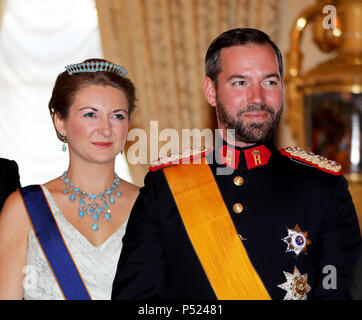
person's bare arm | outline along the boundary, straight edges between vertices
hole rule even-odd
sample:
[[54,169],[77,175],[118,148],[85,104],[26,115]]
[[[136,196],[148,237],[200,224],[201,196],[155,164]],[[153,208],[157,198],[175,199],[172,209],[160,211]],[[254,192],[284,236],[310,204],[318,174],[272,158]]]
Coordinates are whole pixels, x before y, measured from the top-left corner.
[[24,277],[23,270],[26,264],[26,260],[28,244],[28,237],[30,228],[30,224],[20,193],[16,191],[7,198],[0,214],[0,299],[23,299],[23,281]]

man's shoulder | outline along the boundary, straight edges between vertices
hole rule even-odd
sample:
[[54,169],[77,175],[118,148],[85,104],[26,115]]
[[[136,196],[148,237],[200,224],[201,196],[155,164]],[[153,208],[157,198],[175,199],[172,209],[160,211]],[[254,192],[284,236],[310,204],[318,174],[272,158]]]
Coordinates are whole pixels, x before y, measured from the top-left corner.
[[153,189],[157,190],[157,193],[169,192],[169,188],[164,170],[173,167],[177,167],[184,164],[198,164],[202,163],[204,157],[205,157],[212,152],[212,149],[200,148],[195,148],[188,150],[184,150],[169,156],[162,158],[160,158],[150,166],[144,180],[144,186],[147,189]]
[[6,159],[4,158],[0,158],[0,173],[7,174],[12,173],[18,173],[18,167],[17,163],[13,160]]
[[4,158],[0,158],[0,166],[4,166],[4,167],[6,166],[11,167],[15,165],[16,167],[16,162],[13,160],[6,159]]
[[280,154],[287,160],[291,167],[301,170],[305,173],[317,174],[323,176],[339,176],[343,175],[343,169],[340,163],[333,160],[330,160],[322,156],[315,154],[312,152],[308,152],[299,147],[289,147],[280,149]]
[[172,166],[181,164],[185,164],[196,163],[198,160],[212,152],[212,149],[207,149],[203,147],[201,148],[196,148],[185,150],[183,150],[166,157],[160,158],[149,167],[149,172],[156,172],[164,168]]

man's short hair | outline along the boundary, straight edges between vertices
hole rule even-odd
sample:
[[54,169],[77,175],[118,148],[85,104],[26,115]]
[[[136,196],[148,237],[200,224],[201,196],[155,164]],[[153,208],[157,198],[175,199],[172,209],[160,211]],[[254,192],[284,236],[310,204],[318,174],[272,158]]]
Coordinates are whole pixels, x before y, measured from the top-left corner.
[[269,44],[274,50],[277,58],[279,71],[282,80],[283,77],[283,60],[282,55],[280,50],[267,34],[259,30],[251,28],[237,28],[225,32],[220,35],[212,42],[207,51],[205,59],[205,70],[206,76],[210,77],[217,86],[217,81],[220,70],[220,65],[219,61],[220,57],[220,53],[222,49],[234,46],[247,45],[253,44],[256,45],[260,45]]

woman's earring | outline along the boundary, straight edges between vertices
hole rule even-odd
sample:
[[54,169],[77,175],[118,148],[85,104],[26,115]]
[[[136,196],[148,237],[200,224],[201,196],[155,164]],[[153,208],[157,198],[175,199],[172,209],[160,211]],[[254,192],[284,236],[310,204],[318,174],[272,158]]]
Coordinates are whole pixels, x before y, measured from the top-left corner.
[[121,156],[123,153],[123,148],[120,152]]
[[64,134],[63,133],[61,134],[63,143],[62,147],[62,151],[65,152],[66,152],[67,149],[66,144],[66,138]]

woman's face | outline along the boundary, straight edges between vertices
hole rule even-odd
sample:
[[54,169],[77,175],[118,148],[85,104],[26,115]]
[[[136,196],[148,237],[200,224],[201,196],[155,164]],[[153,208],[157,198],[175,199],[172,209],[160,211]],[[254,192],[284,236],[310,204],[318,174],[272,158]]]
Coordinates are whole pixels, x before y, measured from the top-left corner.
[[71,159],[78,157],[89,162],[98,163],[105,163],[114,160],[115,156],[121,151],[124,145],[128,130],[129,121],[128,108],[128,102],[126,97],[122,91],[110,86],[92,85],[81,89],[75,94],[74,101],[70,107],[67,119],[60,119],[56,114],[55,119],[55,124],[58,132],[65,135],[67,141]]

